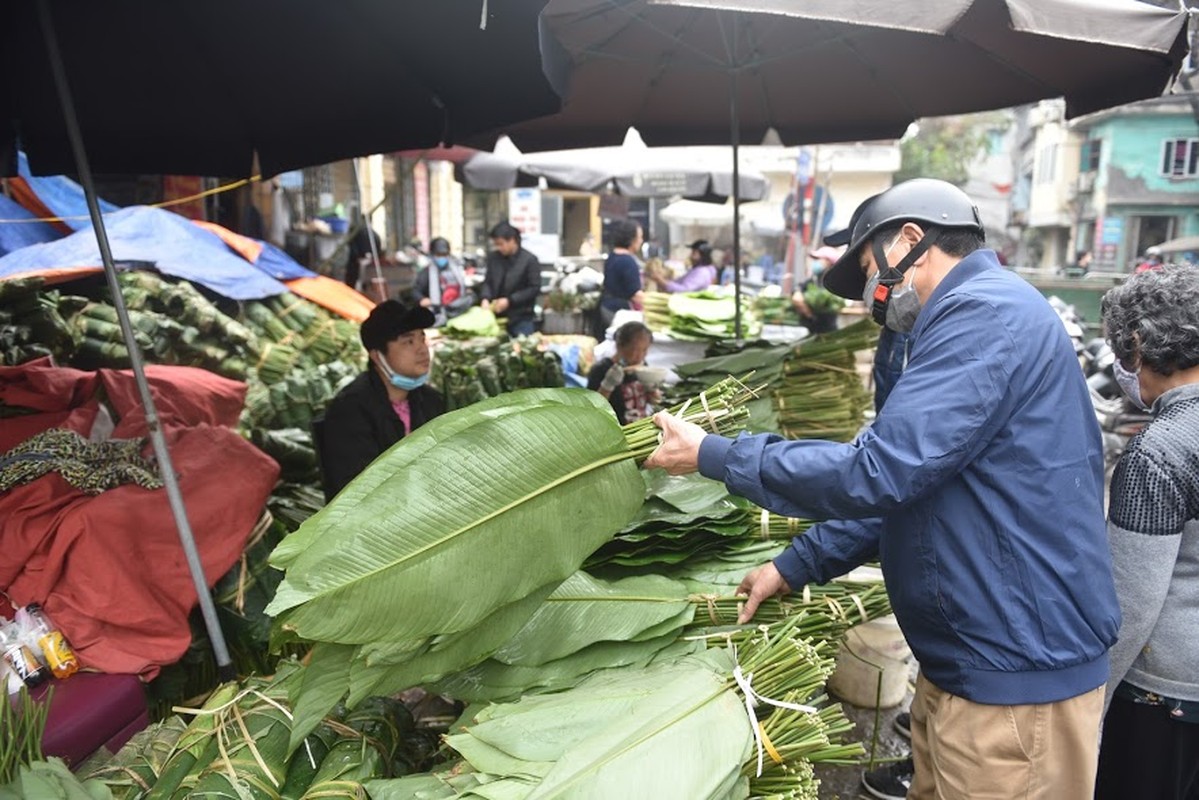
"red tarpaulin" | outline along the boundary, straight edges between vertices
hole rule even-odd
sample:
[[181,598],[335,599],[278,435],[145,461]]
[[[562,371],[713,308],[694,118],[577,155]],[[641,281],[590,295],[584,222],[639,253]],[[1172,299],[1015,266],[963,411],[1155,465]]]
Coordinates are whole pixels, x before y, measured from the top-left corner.
[[[188,616],[197,598],[164,491],[124,485],[95,496],[86,495],[53,472],[0,496],[0,585],[16,606],[40,601],[72,643],[86,668],[115,673],[137,673],[148,679],[183,655],[191,640]],[[233,431],[244,401],[245,385],[194,368],[149,366],[147,373],[206,575],[211,585],[237,561],[280,473],[276,463]],[[44,359],[16,367],[0,368],[0,403],[34,409],[41,413],[4,419],[0,429],[0,452],[49,427],[63,427],[87,436],[100,414],[101,397],[117,422],[112,438],[137,438],[148,434],[131,372],[111,370],[88,372],[54,367]]]

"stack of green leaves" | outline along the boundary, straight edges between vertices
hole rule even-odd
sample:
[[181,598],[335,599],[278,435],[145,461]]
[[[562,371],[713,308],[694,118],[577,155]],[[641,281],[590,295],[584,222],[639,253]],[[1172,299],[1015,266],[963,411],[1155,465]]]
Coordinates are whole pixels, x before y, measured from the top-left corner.
[[[700,648],[701,640],[690,636],[717,631],[722,636],[735,626],[745,597],[734,596],[735,588],[706,587],[699,594],[681,582],[653,574],[606,580],[577,571],[544,600],[526,624],[484,661],[435,682],[439,692],[468,701],[509,701],[526,694],[560,690],[574,686],[592,672],[671,660]],[[801,616],[797,629],[802,636],[836,642],[850,626],[891,613],[889,601],[882,583],[835,582],[806,589],[797,595],[765,602],[753,623],[771,624]]]
[[[577,390],[532,389],[509,393],[439,417],[387,451],[325,507],[279,545],[270,562],[287,573],[267,611],[276,616],[277,642],[295,638],[314,643],[310,665],[293,699],[297,720],[291,741],[293,748],[349,689],[350,705],[372,694],[388,694],[479,662],[511,637],[555,588],[581,565],[584,559],[632,517],[643,500],[644,486],[636,465],[656,447],[656,431],[646,420],[621,429],[601,395]],[[687,408],[674,409],[683,417],[732,431],[743,416],[735,409],[746,393],[739,382],[731,381]]]
[[646,501],[636,515],[612,540],[594,553],[584,565],[590,570],[607,566],[615,568],[658,567],[721,552],[748,535],[757,520],[757,509],[749,501],[730,495],[722,484],[696,475],[670,476],[661,471],[646,474]]
[[176,797],[279,798],[364,798],[363,781],[407,774],[425,763],[431,746],[427,733],[416,729],[414,719],[403,704],[391,698],[373,697],[353,712],[338,708],[309,734],[292,754],[288,748],[293,717],[286,703],[290,685],[304,673],[295,661],[284,661],[271,679],[251,678],[239,684],[224,684],[212,693],[202,708],[176,708],[193,719],[186,725],[178,715],[146,729],[109,760],[88,763],[88,779],[104,783],[118,800],[153,800]]
[[113,794],[102,782],[95,780],[80,780],[61,759],[52,757],[45,760],[38,760],[20,767],[13,781],[6,785],[0,785],[0,800],[32,800],[36,798],[62,798],[66,800],[112,800]]
[[494,313],[478,306],[473,306],[462,314],[450,319],[442,329],[446,336],[457,338],[499,337],[502,332]]
[[682,379],[674,391],[684,393],[696,392],[726,375],[753,370],[756,379],[767,386],[762,400],[749,405],[751,416],[749,431],[779,433],[790,439],[813,438],[850,441],[861,428],[872,400],[856,367],[857,352],[876,346],[879,328],[868,318],[830,333],[811,336],[794,345],[770,345],[764,342],[753,342],[738,346],[729,342],[720,343],[708,349],[721,351],[704,359],[677,366],[675,370]]
[[487,398],[518,389],[563,387],[565,381],[560,357],[550,348],[543,347],[538,336],[507,340],[480,338],[465,340],[443,340],[436,348],[430,381],[442,394],[448,410],[458,409]]
[[758,294],[754,300],[755,308],[765,324],[780,325],[798,325],[799,321],[789,296],[772,296],[764,294]]
[[[267,384],[256,380],[249,383],[241,424],[246,429],[298,428],[309,431],[313,419],[320,415],[340,390],[357,376],[359,368],[345,361],[336,360],[313,367],[294,367],[273,383]],[[286,346],[268,345],[273,348],[281,349]],[[259,368],[259,377],[264,373]]]
[[[697,292],[672,294],[669,299],[670,333],[673,338],[697,341],[731,339],[736,338],[735,319],[737,306],[734,297],[712,289]],[[741,337],[754,339],[761,332],[761,321],[750,303],[743,301],[741,312]]]
[[40,277],[0,280],[0,365],[14,365],[52,354],[65,364],[73,354],[78,342],[78,335],[58,311],[59,292],[44,289],[44,281]]
[[666,332],[671,330],[671,317],[670,306],[671,294],[664,292],[644,292],[642,304],[645,324],[654,332]]
[[[844,761],[862,754],[861,747],[841,740],[850,727],[839,710],[821,692],[832,667],[829,644],[802,638],[803,614],[774,625],[733,632],[711,641],[712,649],[650,664],[593,674],[571,690],[523,697],[518,702],[470,708],[445,741],[462,759],[437,773],[367,784],[374,800],[437,800],[445,798],[642,797],[729,800],[767,795],[816,799],[817,786],[810,767],[812,761]],[[770,706],[766,723],[759,723],[753,707]]]

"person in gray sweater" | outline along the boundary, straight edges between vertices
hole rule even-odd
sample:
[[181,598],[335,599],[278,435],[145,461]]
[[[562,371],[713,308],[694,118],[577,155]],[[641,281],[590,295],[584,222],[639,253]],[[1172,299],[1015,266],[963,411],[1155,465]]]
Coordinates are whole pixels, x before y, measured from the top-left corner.
[[1199,268],[1164,267],[1133,276],[1103,297],[1103,318],[1107,337],[1117,357],[1116,376],[1133,404],[1152,410],[1153,420],[1130,441],[1112,477],[1108,527],[1115,581],[1122,617],[1118,640],[1109,653],[1111,668],[1095,798],[1184,799],[1199,797]]

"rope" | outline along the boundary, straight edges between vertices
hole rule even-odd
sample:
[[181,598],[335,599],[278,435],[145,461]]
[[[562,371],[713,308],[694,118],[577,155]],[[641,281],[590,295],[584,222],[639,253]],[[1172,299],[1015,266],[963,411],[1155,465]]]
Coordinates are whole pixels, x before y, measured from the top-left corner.
[[[261,180],[260,174],[188,196],[148,205],[153,208],[164,208],[189,203],[199,199],[237,189],[247,185]],[[90,220],[90,215],[72,215],[70,216],[62,216],[40,217],[25,219],[0,219],[0,224],[48,223]]]

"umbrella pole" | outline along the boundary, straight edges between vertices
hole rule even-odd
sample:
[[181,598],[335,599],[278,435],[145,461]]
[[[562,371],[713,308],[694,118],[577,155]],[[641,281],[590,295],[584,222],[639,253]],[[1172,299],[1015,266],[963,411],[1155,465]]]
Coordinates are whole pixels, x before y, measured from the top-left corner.
[[741,285],[740,260],[740,213],[739,158],[739,120],[737,100],[737,76],[735,68],[730,73],[730,109],[731,137],[733,160],[733,264],[735,312],[734,323],[735,342],[740,344],[742,340]]
[[51,69],[63,111],[68,137],[71,143],[102,259],[104,270],[145,413],[147,425],[170,506],[193,580],[221,680],[228,681],[236,677],[195,543],[158,416],[146,378],[141,352],[135,338],[117,276],[71,96],[47,0],[38,0],[38,11]]

